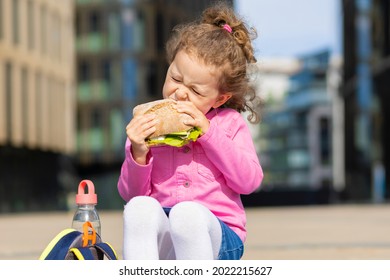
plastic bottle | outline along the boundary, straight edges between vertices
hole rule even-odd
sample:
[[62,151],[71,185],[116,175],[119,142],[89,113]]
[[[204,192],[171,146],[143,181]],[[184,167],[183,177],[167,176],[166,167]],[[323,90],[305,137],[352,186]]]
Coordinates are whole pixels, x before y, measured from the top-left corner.
[[[100,218],[97,211],[95,207],[97,203],[97,196],[95,192],[94,184],[89,180],[84,180],[79,183],[78,189],[78,194],[76,195],[76,199],[77,209],[74,215],[72,223],[72,228],[73,228],[83,233],[83,226],[85,222],[89,221],[98,235],[101,236],[101,225]],[[88,187],[88,193],[84,192],[86,187]]]

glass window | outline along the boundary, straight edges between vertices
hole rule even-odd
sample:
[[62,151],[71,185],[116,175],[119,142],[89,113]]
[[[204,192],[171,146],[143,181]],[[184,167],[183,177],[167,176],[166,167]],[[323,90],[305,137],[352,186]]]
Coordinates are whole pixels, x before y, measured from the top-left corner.
[[138,85],[137,82],[137,64],[135,60],[127,58],[128,59],[124,59],[122,66],[123,76],[123,96],[128,100],[132,100],[136,97]]
[[101,27],[101,15],[96,12],[92,12],[90,15],[89,20],[89,30],[91,33],[98,32],[100,31]]
[[60,62],[61,60],[62,46],[63,36],[62,31],[63,33],[61,22],[61,20],[59,16],[57,19],[57,30],[58,34],[57,39],[57,57]]
[[331,142],[330,135],[329,120],[326,118],[321,118],[320,121],[320,136],[319,134],[320,142],[320,156],[321,164],[324,165],[329,165],[331,160]]
[[104,60],[102,63],[102,73],[103,71],[102,75],[104,80],[108,83],[110,83],[111,79],[111,64],[109,60]]
[[123,144],[125,139],[124,139],[122,131],[123,131],[123,127],[127,126],[124,122],[122,114],[120,110],[118,109],[114,109],[110,111],[110,116],[109,114],[110,120],[110,131],[111,147],[114,151],[118,151],[118,152],[122,150],[122,144]]
[[111,98],[121,98],[122,94],[122,78],[123,74],[121,64],[122,63],[118,60],[111,60],[110,68],[111,74],[112,72],[111,76],[110,91]]
[[102,17],[101,13],[94,11],[89,14],[88,19],[88,23],[89,33],[87,39],[87,45],[88,51],[95,52],[101,51],[103,47],[104,43],[104,37],[101,31],[102,29]]
[[81,62],[79,65],[78,74],[78,78],[79,82],[86,82],[90,80],[90,68],[89,64],[85,62]]
[[46,121],[46,129],[45,133],[46,139],[49,143],[50,147],[53,147],[54,141],[52,140],[53,134],[53,118],[51,118],[53,110],[55,108],[54,103],[54,92],[55,94],[54,82],[51,76],[46,76],[45,84],[46,88],[45,97],[47,101],[48,106],[45,106],[44,114],[44,118]]
[[40,21],[41,19],[41,28],[40,26],[41,32],[41,51],[44,55],[46,53],[46,49],[47,45],[46,46],[47,40],[46,31],[47,25],[46,27],[47,22],[47,18],[46,9],[43,5],[41,8]]
[[83,149],[83,145],[85,136],[85,131],[83,126],[81,109],[78,109],[77,112],[76,116],[77,130],[77,148],[78,150],[82,150]]
[[78,12],[76,12],[75,19],[75,29],[76,35],[77,37],[81,35],[80,22],[81,22],[80,19],[80,13]]
[[19,28],[19,21],[20,23],[19,14],[19,0],[13,0],[12,5],[12,17],[13,29],[12,27],[13,32],[13,36],[12,36],[14,45],[15,44],[18,44],[20,39]]
[[78,99],[84,101],[91,99],[91,87],[90,83],[91,77],[91,68],[90,66],[87,62],[83,61],[79,62],[77,71],[78,81]]
[[291,150],[288,154],[288,163],[291,168],[299,168],[308,167],[310,163],[310,158],[308,152],[305,150]]
[[28,124],[28,77],[28,73],[26,68],[22,68],[21,79],[21,102],[22,110],[21,108],[22,116],[22,134],[23,140],[27,140]]
[[11,142],[12,134],[12,116],[11,112],[12,104],[12,90],[13,92],[12,83],[12,67],[10,63],[7,63],[5,67],[5,101],[6,107],[5,105],[6,115],[5,114],[6,122],[6,133],[9,143]]
[[120,33],[121,35],[120,29],[120,25],[121,25],[120,21],[120,17],[117,12],[111,12],[108,16],[108,34],[107,32],[108,40],[108,45],[109,49],[116,50],[120,48]]
[[61,31],[60,16],[57,14],[53,13],[51,16],[50,41],[51,55],[58,60],[60,60],[61,50]]
[[42,143],[42,120],[41,116],[42,110],[42,95],[43,97],[42,90],[42,77],[40,73],[37,73],[35,77],[35,84],[36,98],[37,102],[35,102],[36,106],[36,124],[37,132],[36,130],[37,143],[40,144]]
[[4,27],[3,18],[4,18],[3,13],[3,0],[0,0],[0,40],[2,39],[4,35],[3,32],[4,34],[3,25]]
[[32,0],[29,0],[27,10],[28,8],[27,15],[27,27],[28,33],[27,31],[28,41],[28,48],[31,49],[29,50],[34,49],[35,40],[34,42],[35,34],[34,30],[35,24],[34,26],[35,21],[33,4]]
[[99,152],[103,150],[104,148],[104,131],[102,127],[103,127],[103,119],[104,117],[102,112],[100,108],[94,108],[92,111],[92,121],[90,130],[89,135],[89,140],[90,150],[94,152]]
[[140,51],[145,47],[145,17],[143,11],[136,11],[129,8],[125,8],[121,13],[121,47],[125,49]]
[[103,118],[102,113],[100,109],[101,108],[94,108],[92,112],[92,120],[91,127],[94,128],[101,128],[103,124]]
[[150,62],[147,66],[147,92],[149,95],[154,97],[159,96],[160,93],[158,89],[158,81],[157,64],[154,62]]
[[145,17],[142,11],[140,10],[141,11],[137,11],[137,18],[135,22],[134,23],[134,30],[133,49],[139,51],[140,51],[145,48]]
[[292,187],[304,187],[308,185],[308,182],[310,182],[310,178],[309,173],[302,171],[297,171],[290,173],[288,177],[288,184]]
[[164,35],[164,19],[161,13],[158,13],[156,17],[155,24],[156,39],[156,43],[157,43],[156,47],[158,51],[163,51],[165,46]]
[[122,11],[121,16],[121,47],[124,49],[129,49],[129,51],[132,47],[133,42],[134,38],[134,26],[135,14],[133,10],[128,8],[127,8]]

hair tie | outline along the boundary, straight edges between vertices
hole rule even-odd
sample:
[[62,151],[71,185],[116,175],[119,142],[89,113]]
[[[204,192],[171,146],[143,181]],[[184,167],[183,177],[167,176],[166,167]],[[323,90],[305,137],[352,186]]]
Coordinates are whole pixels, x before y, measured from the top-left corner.
[[231,29],[230,25],[226,24],[224,24],[222,28],[224,29],[230,33],[232,33],[232,27]]

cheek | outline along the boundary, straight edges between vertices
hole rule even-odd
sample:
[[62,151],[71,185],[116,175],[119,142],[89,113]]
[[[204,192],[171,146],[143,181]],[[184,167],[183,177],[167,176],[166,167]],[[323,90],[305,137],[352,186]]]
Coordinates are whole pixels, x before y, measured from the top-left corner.
[[162,95],[164,99],[167,98],[166,88],[164,87],[163,86]]
[[208,112],[211,108],[211,106],[208,106],[210,105],[202,102],[198,102],[191,100],[200,112],[201,111],[204,115],[208,113]]
[[170,87],[169,82],[166,81],[163,86],[162,93],[164,98],[167,98],[170,94]]

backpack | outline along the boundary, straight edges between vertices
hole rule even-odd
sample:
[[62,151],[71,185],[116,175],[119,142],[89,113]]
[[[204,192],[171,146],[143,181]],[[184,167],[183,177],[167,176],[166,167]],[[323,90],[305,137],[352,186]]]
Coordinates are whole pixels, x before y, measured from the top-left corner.
[[74,229],[65,229],[55,236],[42,253],[38,260],[102,260],[106,259],[111,260],[117,260],[118,258],[114,248],[108,243],[102,241],[100,236],[95,231],[91,223],[90,222],[86,222],[83,227],[83,233]]

